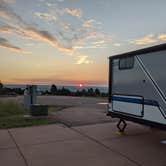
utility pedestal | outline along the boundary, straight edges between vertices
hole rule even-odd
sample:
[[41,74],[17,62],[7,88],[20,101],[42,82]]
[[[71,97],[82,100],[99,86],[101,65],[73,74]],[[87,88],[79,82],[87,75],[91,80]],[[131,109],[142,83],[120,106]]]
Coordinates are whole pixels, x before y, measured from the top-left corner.
[[24,93],[24,107],[26,110],[30,110],[31,106],[32,105],[36,104],[37,92],[37,86],[35,85],[27,85],[25,90]]

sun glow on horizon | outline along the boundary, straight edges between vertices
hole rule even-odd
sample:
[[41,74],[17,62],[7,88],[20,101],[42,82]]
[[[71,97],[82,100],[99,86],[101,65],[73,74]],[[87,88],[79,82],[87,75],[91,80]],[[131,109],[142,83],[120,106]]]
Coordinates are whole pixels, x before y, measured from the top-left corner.
[[83,84],[80,83],[79,86],[80,88],[83,87]]

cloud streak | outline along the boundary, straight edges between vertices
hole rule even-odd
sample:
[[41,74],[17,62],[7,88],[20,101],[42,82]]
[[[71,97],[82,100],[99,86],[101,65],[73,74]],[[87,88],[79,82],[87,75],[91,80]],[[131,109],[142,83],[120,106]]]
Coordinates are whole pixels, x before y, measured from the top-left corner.
[[137,45],[144,45],[151,44],[156,42],[156,40],[153,34],[149,34],[151,35],[148,35],[142,38],[138,39],[137,39],[133,42]]
[[[25,39],[37,40],[48,44],[68,54],[73,54],[75,50],[79,49],[98,48],[107,48],[108,44],[110,44],[112,38],[110,34],[106,34],[101,31],[101,23],[93,19],[84,19],[83,14],[81,9],[59,8],[56,3],[50,3],[43,1],[43,2],[47,7],[48,11],[42,12],[35,12],[34,15],[37,18],[47,21],[49,23],[56,22],[55,30],[54,35],[50,32],[46,30],[41,29],[36,25],[30,23],[24,20],[23,18],[16,14],[4,0],[0,0],[0,16],[7,20],[11,25],[0,25],[0,33],[15,33]],[[74,19],[79,23],[75,26],[70,22],[66,22],[61,18],[65,14],[67,14],[75,17],[80,19]],[[89,46],[86,45],[88,40]]]
[[158,35],[151,34],[147,35],[141,38],[137,39],[131,42],[137,45],[146,45],[155,43],[165,41],[166,39],[166,34],[160,34]]
[[22,36],[35,40],[37,40],[45,42],[59,49],[59,50],[69,52],[73,50],[73,48],[69,46],[65,46],[60,43],[52,34],[47,31],[41,30],[31,27],[27,27],[27,28],[19,30],[18,29],[18,33],[21,33]]
[[[110,43],[111,41],[112,43],[112,36],[103,32],[102,31],[102,23],[97,21],[94,19],[87,19],[83,17],[83,12],[81,9],[77,8],[64,8],[58,7],[58,4],[54,2],[49,3],[44,1],[44,5],[47,6],[47,10],[49,10],[45,13],[48,13],[52,15],[55,15],[57,19],[56,22],[56,28],[61,30],[57,30],[56,34],[58,39],[59,39],[65,43],[68,43],[70,46],[74,51],[81,48],[81,49],[86,48],[107,48]],[[74,16],[72,20],[74,21],[70,22],[69,22],[65,19],[62,18],[66,16],[66,15],[70,15]],[[105,43],[99,43],[94,44],[93,42],[97,41],[95,40],[103,42],[103,39]],[[42,18],[46,21],[48,21],[47,18]],[[85,45],[88,41],[89,46]],[[43,14],[45,14],[44,11]],[[77,22],[77,24],[74,23]]]
[[84,55],[80,56],[78,56],[78,59],[76,63],[77,65],[86,64],[92,64],[93,62],[94,61],[90,60],[88,56]]
[[159,40],[164,40],[165,42],[166,38],[166,34],[162,34],[158,35],[158,37]]
[[85,20],[82,25],[82,27],[87,28],[94,28],[99,27],[100,24],[101,26],[101,23],[96,21],[97,20],[91,19],[87,20]]
[[13,51],[20,52],[24,52],[21,48],[13,45],[9,43],[9,41],[7,39],[0,37],[0,47],[6,48]]
[[61,12],[64,13],[74,16],[80,18],[82,16],[82,12],[81,9],[76,9],[64,8],[64,10],[63,8]]
[[[49,32],[44,30],[41,30],[33,25],[25,21],[12,10],[5,1],[1,0],[0,1],[0,16],[6,19],[11,21],[13,25],[11,26],[6,27],[6,30],[14,31],[15,32],[23,37],[29,38],[30,39],[37,40],[48,43],[49,44],[59,49],[59,50],[69,52],[73,50],[72,47],[68,46],[69,45],[64,45],[55,37]],[[4,30],[1,25],[1,31],[5,31]]]
[[0,31],[1,33],[5,33],[9,34],[12,33],[12,28],[10,26],[6,25],[1,25],[0,27]]
[[47,22],[56,21],[57,19],[58,18],[54,15],[50,13],[47,13],[35,12],[34,15],[39,18],[42,19],[49,21]]

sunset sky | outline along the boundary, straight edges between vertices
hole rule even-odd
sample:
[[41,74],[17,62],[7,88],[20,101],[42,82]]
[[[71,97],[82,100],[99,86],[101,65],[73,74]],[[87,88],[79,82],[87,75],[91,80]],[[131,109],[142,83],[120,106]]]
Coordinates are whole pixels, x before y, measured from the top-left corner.
[[5,84],[50,84],[54,83],[58,85],[73,85],[81,83],[87,85],[107,85],[108,73],[108,57],[112,55],[150,46],[165,43],[166,39],[166,0],[0,0],[0,80]]

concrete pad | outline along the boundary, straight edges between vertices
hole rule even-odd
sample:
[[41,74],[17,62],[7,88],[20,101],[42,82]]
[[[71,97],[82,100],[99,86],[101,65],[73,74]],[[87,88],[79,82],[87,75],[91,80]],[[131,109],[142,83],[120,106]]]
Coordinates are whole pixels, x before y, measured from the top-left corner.
[[[107,99],[98,98],[90,97],[81,97],[65,96],[38,96],[37,98],[37,102],[38,104],[51,105],[70,105],[74,106],[85,105],[93,105],[97,103],[103,103],[107,102]],[[0,97],[0,101],[3,102],[13,102],[23,104],[24,100],[24,96],[20,96],[6,97],[2,96],[4,97]]]
[[65,96],[38,96],[37,99],[37,103],[41,104],[56,105],[56,104],[61,105],[70,105],[74,106],[94,104],[101,102],[105,102],[108,100],[106,99],[107,100],[100,98],[84,97]]
[[111,118],[107,116],[105,110],[101,109],[102,108],[87,107],[83,106],[85,107],[73,107],[62,110],[64,111],[55,112],[55,118],[59,121],[67,125],[68,126],[76,126],[83,125],[94,124],[98,123],[111,122]]
[[[100,140],[111,139],[115,138],[119,138],[123,137],[119,135],[116,133],[118,131],[116,126],[117,122],[115,123],[107,123],[92,125],[85,126],[73,127],[75,129],[95,139]],[[127,127],[125,131],[125,136],[137,135],[141,134],[145,134],[149,132],[151,132],[150,131],[149,127],[146,127],[135,123],[129,122],[127,122]]]
[[147,134],[144,134],[132,136],[124,136],[119,139],[117,139],[103,140],[102,143],[106,145],[128,157],[141,164],[141,165],[160,166],[166,165],[166,156],[165,158],[166,150],[166,145],[160,143],[161,140],[166,139],[166,133],[158,131],[159,132],[153,131]]
[[3,97],[5,96],[2,97],[1,95],[0,100],[2,102],[9,102],[16,103],[23,104],[24,98],[23,96],[9,96]]
[[40,126],[34,127],[18,128],[14,129],[10,129],[10,131],[12,134],[18,145],[31,145],[43,143],[58,141],[62,140],[71,139],[77,139],[81,137],[79,134],[73,131],[68,128],[64,127],[61,125],[56,124],[54,125]]
[[8,132],[7,130],[0,130],[0,149],[4,149],[16,147]]
[[94,166],[125,166],[123,165],[130,166],[135,166],[135,164],[133,163],[121,156],[112,152],[104,147],[94,142],[87,139],[80,139],[78,140],[60,141],[60,142],[44,144],[37,145],[31,146],[23,146],[22,149],[23,152],[28,161],[29,165],[34,166],[47,166],[45,165],[52,166]]
[[116,123],[109,123],[93,125],[88,126],[74,127],[74,129],[100,142],[115,151],[133,160],[142,165],[152,165],[156,166],[156,165],[160,166],[166,165],[166,156],[165,158],[166,150],[166,145],[159,143],[163,140],[166,139],[166,132],[155,129],[153,129],[135,123],[129,122],[127,122],[128,126],[126,130],[125,135],[117,135],[116,132]]
[[26,166],[24,161],[23,159],[17,150],[18,149],[7,149],[5,150],[0,150],[0,165],[3,166]]

